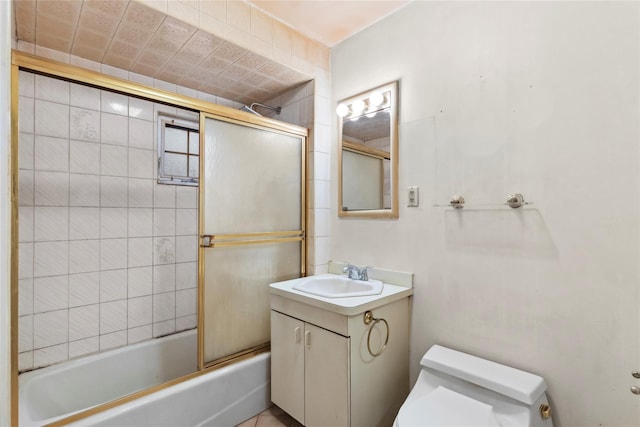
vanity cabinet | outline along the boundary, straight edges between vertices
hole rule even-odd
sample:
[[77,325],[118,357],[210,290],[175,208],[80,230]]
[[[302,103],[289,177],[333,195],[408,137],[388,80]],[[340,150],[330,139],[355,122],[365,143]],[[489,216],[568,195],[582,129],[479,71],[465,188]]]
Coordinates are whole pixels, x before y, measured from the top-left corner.
[[292,317],[273,311],[271,315],[272,335],[272,400],[297,420],[307,426],[348,426],[348,360],[349,338],[334,333]]
[[[386,349],[377,357],[372,356],[367,345],[370,325],[364,323],[364,312],[346,315],[272,294],[271,299],[271,401],[307,427],[363,427],[390,426],[409,391],[408,359],[409,309],[409,298],[405,297],[382,306],[371,309],[375,318],[383,318],[389,323],[389,338]],[[383,323],[379,321],[371,332],[370,346],[374,353],[382,347],[387,332]]]

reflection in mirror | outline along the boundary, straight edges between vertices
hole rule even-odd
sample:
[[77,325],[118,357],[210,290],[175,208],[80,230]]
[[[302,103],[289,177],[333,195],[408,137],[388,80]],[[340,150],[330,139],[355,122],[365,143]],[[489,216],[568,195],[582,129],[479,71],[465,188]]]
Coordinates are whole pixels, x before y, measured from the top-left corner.
[[339,102],[337,109],[340,133],[339,168],[339,216],[381,217],[398,218],[397,183],[397,81]]

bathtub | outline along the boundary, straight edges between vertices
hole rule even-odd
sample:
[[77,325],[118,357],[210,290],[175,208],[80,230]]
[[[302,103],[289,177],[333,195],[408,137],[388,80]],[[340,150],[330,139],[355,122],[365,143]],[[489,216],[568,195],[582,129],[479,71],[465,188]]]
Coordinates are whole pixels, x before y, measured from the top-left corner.
[[[19,425],[24,427],[41,426],[69,416],[80,411],[179,377],[196,371],[197,332],[193,330],[67,362],[19,375]],[[193,378],[70,424],[76,426],[234,426],[270,407],[270,356],[268,352]]]

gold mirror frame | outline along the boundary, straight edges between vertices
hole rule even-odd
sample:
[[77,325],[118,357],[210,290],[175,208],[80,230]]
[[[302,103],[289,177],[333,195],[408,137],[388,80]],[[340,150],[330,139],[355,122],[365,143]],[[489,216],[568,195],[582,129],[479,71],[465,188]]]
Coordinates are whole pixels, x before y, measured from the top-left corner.
[[[389,93],[389,107],[390,121],[389,128],[390,148],[389,155],[391,204],[390,208],[363,210],[350,210],[344,209],[343,190],[343,154],[345,150],[353,152],[358,150],[354,150],[354,144],[344,140],[343,125],[344,120],[348,120],[348,116],[344,117],[338,116],[338,135],[339,139],[338,154],[338,217],[370,218],[398,218],[399,214],[398,203],[398,81],[394,81],[342,100],[337,104],[350,104],[358,100],[364,100],[370,97],[374,92]],[[367,149],[365,154],[373,157],[386,158],[385,153],[374,149]]]

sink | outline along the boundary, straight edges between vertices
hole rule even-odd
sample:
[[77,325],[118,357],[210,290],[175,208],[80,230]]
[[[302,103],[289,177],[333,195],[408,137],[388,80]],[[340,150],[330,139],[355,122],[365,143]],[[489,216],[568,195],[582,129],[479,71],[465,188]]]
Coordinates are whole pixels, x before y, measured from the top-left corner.
[[312,276],[302,279],[292,287],[293,289],[323,297],[332,298],[350,297],[361,296],[376,295],[381,293],[384,285],[382,281],[376,280],[369,280],[365,281],[350,279],[348,277],[334,274],[321,274],[323,275]]

